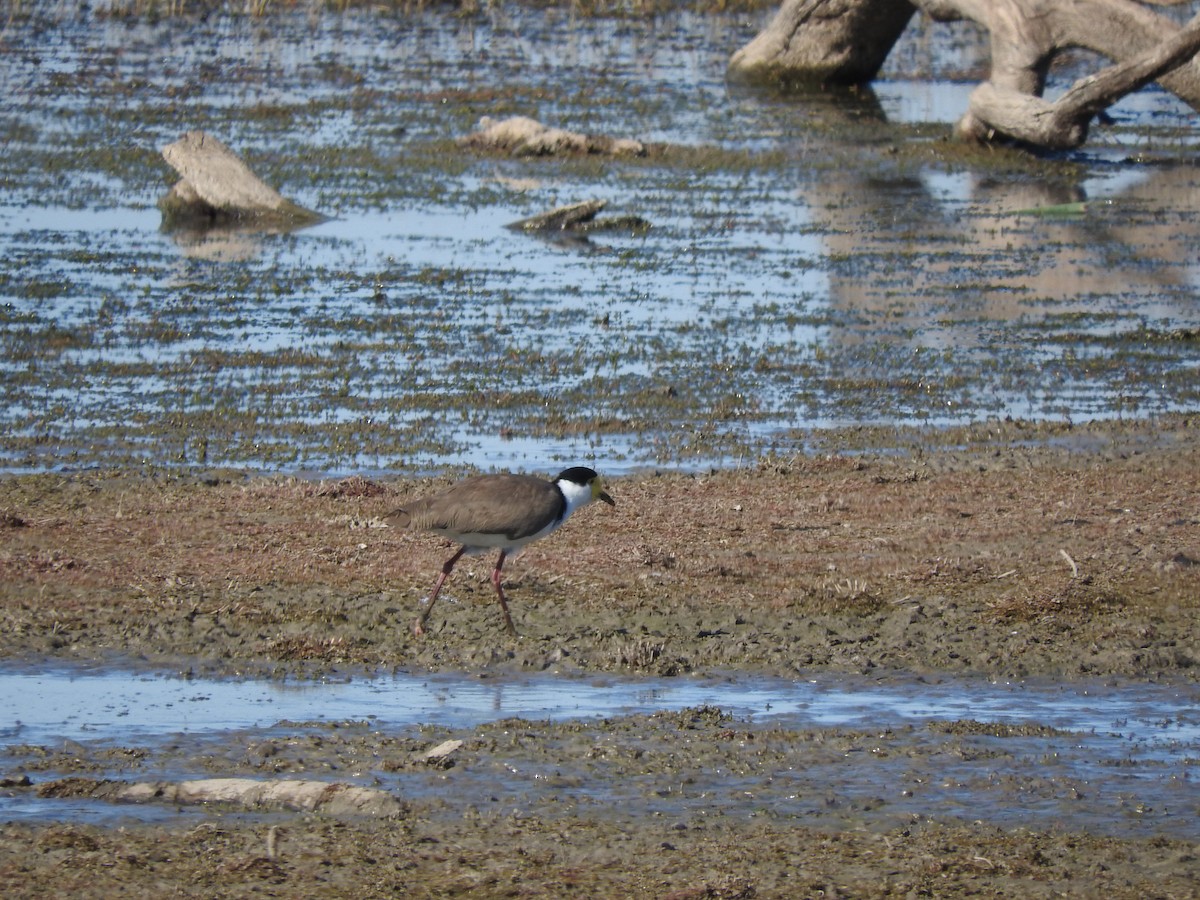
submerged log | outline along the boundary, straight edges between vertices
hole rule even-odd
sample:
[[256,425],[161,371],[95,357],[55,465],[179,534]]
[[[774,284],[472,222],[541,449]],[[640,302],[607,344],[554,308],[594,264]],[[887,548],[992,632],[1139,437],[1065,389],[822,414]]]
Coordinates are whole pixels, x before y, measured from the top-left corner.
[[[919,10],[935,21],[971,20],[987,30],[990,36],[991,71],[987,81],[975,92],[957,130],[962,137],[984,141],[1007,137],[1052,150],[1077,146],[1086,139],[1089,121],[1106,107],[1150,81],[1157,81],[1195,109],[1200,109],[1200,71],[1191,23],[1182,30],[1172,21],[1134,0],[785,0],[776,17],[755,39],[731,57],[728,74],[731,79],[780,83],[864,84],[872,80],[913,14]],[[1054,57],[1072,48],[1090,50],[1117,64],[1082,81],[1055,104],[1041,100]],[[1158,5],[1173,5],[1181,0],[1159,0]]]
[[604,200],[589,200],[566,205],[511,223],[507,227],[512,229],[532,232],[541,231],[556,231],[569,230],[591,221],[606,204]]
[[420,761],[426,765],[436,768],[448,769],[454,766],[453,756],[463,745],[464,741],[451,739],[443,742],[419,755]]
[[597,214],[607,205],[605,200],[587,200],[555,208],[528,218],[509,223],[506,227],[515,230],[544,235],[563,234],[578,236],[598,232],[618,232],[643,233],[651,227],[650,223],[642,217],[631,215],[597,218]]
[[201,131],[192,131],[161,150],[163,157],[180,175],[181,179],[159,203],[168,224],[224,224],[241,223],[251,220],[296,226],[315,223],[325,217],[285,198],[255,175],[243,161],[218,139]]

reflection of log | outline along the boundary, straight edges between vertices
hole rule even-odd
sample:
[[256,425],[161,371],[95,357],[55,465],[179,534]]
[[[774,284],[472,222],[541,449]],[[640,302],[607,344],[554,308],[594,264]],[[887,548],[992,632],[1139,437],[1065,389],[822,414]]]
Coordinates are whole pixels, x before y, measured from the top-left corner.
[[[977,91],[958,129],[962,136],[984,140],[999,134],[1047,147],[1075,147],[1086,137],[1088,121],[1110,103],[1154,79],[1187,103],[1200,110],[1200,64],[1193,58],[1196,44],[1175,23],[1132,0],[786,0],[768,27],[730,60],[729,77],[747,80],[781,82],[861,83],[871,80],[915,9],[938,21],[971,20],[989,31],[992,67],[988,83]],[[1053,58],[1071,47],[1093,51],[1120,64],[1076,86],[1069,96],[1055,104],[1040,102]]]
[[228,803],[250,808],[285,808],[339,815],[397,816],[403,812],[403,804],[387,792],[345,784],[300,780],[260,781],[243,778],[216,778],[177,782],[130,782],[68,778],[40,785],[38,795],[52,798],[83,797],[114,802],[138,803],[155,801],[177,804]]
[[[830,274],[827,286],[830,322],[872,320],[914,349],[951,348],[958,353],[969,322],[1017,323],[1043,313],[1052,324],[1057,316],[1088,315],[1111,300],[1119,285],[1120,302],[1151,321],[1186,320],[1195,313],[1192,285],[1197,270],[1192,210],[1200,207],[1200,190],[1192,166],[1142,166],[1140,179],[1109,197],[1124,213],[1106,210],[1109,200],[1089,200],[1079,185],[1066,180],[971,176],[961,198],[940,202],[924,181],[882,178],[848,165],[812,181],[799,196],[804,207],[812,212],[810,227],[823,235],[822,255],[849,262]],[[833,352],[875,339],[875,331],[834,325],[822,343]],[[885,275],[864,278],[860,260],[898,260],[902,288]],[[917,211],[898,238],[894,216],[897,195],[905,196],[905,209]],[[1081,246],[1094,256],[1114,261],[1108,266],[1080,265]],[[968,287],[961,284],[964,272],[989,273]],[[970,209],[970,215],[957,214],[950,209]],[[868,354],[863,367],[874,365]]]
[[169,222],[200,220],[216,224],[249,219],[306,224],[321,220],[321,216],[288,200],[259,179],[241,159],[216,138],[199,131],[192,131],[162,150],[163,157],[183,177],[159,204]]

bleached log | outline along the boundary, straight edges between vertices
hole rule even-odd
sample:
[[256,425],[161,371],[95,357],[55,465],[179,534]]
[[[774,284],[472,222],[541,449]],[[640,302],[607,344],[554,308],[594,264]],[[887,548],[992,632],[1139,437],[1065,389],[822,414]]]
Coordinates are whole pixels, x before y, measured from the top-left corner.
[[904,0],[785,0],[772,22],[748,44],[733,55],[728,68],[728,76],[735,81],[794,84],[863,84],[872,80],[916,11],[916,7]]
[[206,219],[216,223],[254,219],[305,224],[321,220],[322,216],[287,199],[260,179],[240,158],[218,139],[201,131],[192,131],[161,150],[164,159],[180,174],[181,179],[159,203],[168,221]]
[[[1078,146],[1086,137],[1089,123],[1098,112],[1153,80],[1200,111],[1200,65],[1190,31],[1136,0],[785,0],[771,24],[730,59],[729,78],[780,83],[865,84],[873,78],[914,12],[920,10],[935,21],[970,20],[989,31],[992,68],[988,80],[976,90],[957,130],[960,135],[981,141],[1006,136],[1042,147],[1056,149]],[[1114,66],[1079,82],[1064,97],[1052,103],[1042,98],[1054,56],[1070,48],[1089,50],[1115,61]],[[1179,0],[1161,0],[1155,5],[1172,5]]]
[[403,814],[404,805],[392,795],[384,791],[340,783],[291,779],[265,781],[243,778],[217,778],[172,782],[133,782],[69,778],[43,784],[37,789],[40,797],[85,797],[112,802],[144,803],[157,802],[185,805],[213,803],[231,804],[251,809],[266,808],[284,808],[335,815],[363,815],[393,817]]
[[645,146],[637,140],[626,138],[616,138],[603,135],[589,135],[547,126],[529,117],[519,116],[497,121],[485,116],[481,119],[477,131],[460,139],[458,144],[469,148],[507,153],[516,156],[575,155],[599,154],[617,156],[639,156],[645,152]]
[[[1200,15],[1174,36],[1141,56],[1082,79],[1055,101],[1049,102],[1035,96],[1001,88],[989,81],[982,84],[973,91],[970,100],[970,137],[991,136],[995,133],[1046,149],[1072,149],[1085,143],[1092,118],[1117,101],[1191,60],[1200,50]],[[979,129],[987,129],[987,135],[978,134]]]

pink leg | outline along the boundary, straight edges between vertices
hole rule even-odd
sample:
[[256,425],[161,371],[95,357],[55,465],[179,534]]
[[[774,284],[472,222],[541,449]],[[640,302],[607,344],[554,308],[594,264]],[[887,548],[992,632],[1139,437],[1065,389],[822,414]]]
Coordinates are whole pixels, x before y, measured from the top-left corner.
[[421,636],[425,633],[425,624],[430,614],[439,593],[454,566],[466,551],[466,546],[459,549],[444,565],[431,594],[427,605],[412,627],[414,635]]
[[503,614],[504,621],[506,629],[513,637],[519,636],[512,621],[501,584],[501,570],[506,557],[506,551],[502,550],[499,556],[495,567],[492,574],[492,581],[497,592],[498,598]]

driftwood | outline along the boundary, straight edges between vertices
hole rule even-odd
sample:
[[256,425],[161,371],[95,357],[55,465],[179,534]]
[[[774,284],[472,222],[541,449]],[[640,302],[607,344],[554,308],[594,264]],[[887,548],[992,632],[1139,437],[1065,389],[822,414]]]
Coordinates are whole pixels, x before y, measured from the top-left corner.
[[578,155],[596,154],[618,156],[638,156],[645,153],[645,147],[641,142],[626,138],[616,138],[600,135],[588,135],[547,126],[529,117],[514,117],[498,121],[484,116],[480,121],[478,131],[459,139],[459,144],[465,147],[493,152],[503,152],[515,156]]
[[771,23],[748,44],[733,55],[728,72],[730,79],[751,82],[771,82],[809,84],[865,84],[873,79],[916,11],[914,6],[902,0],[785,0]]
[[67,778],[44,783],[38,787],[38,796],[53,798],[73,798],[84,797],[112,802],[144,803],[157,802],[185,805],[212,803],[232,804],[251,809],[282,808],[333,815],[359,815],[395,817],[404,813],[404,805],[392,795],[384,791],[345,784],[306,780],[259,781],[245,778],[218,778],[173,782],[130,782],[76,778]]
[[453,767],[454,763],[453,756],[463,745],[464,741],[451,739],[443,742],[419,755],[420,762],[431,767],[446,769]]
[[606,204],[604,200],[587,200],[560,207],[511,223],[507,227],[515,230],[530,231],[557,231],[570,230],[591,221]]
[[605,200],[589,200],[566,205],[508,224],[508,228],[534,234],[563,237],[584,241],[583,235],[599,232],[620,232],[643,233],[651,227],[649,222],[642,217],[631,215],[597,218],[597,214],[607,205]]
[[244,162],[217,138],[200,131],[192,131],[161,150],[164,158],[182,177],[158,204],[169,224],[232,224],[253,221],[296,226],[310,224],[324,219],[321,215],[286,199],[256,176]]
[[[969,108],[958,125],[959,135],[976,140],[1010,138],[1039,147],[1062,149],[1078,146],[1086,139],[1091,119],[1127,94],[1155,80],[1193,107],[1200,110],[1200,65],[1194,58],[1199,45],[1196,19],[1184,28],[1134,0],[786,0],[769,26],[731,58],[729,78],[755,82],[822,84],[863,84],[871,81],[917,10],[937,21],[971,20],[989,31],[992,61],[989,79],[971,95]],[[1072,47],[1093,51],[1114,61],[1115,65],[1080,81],[1054,103],[1042,99],[1050,66],[1055,56]],[[1172,5],[1180,0],[1163,0],[1157,5]]]
[[1000,88],[991,82],[985,82],[973,91],[970,101],[970,116],[959,123],[960,133],[978,139],[990,139],[997,133],[1020,141],[1049,149],[1070,149],[1084,144],[1093,118],[1121,98],[1188,62],[1200,51],[1200,15],[1171,38],[1142,55],[1081,80],[1054,102],[1048,102],[1037,96]]

